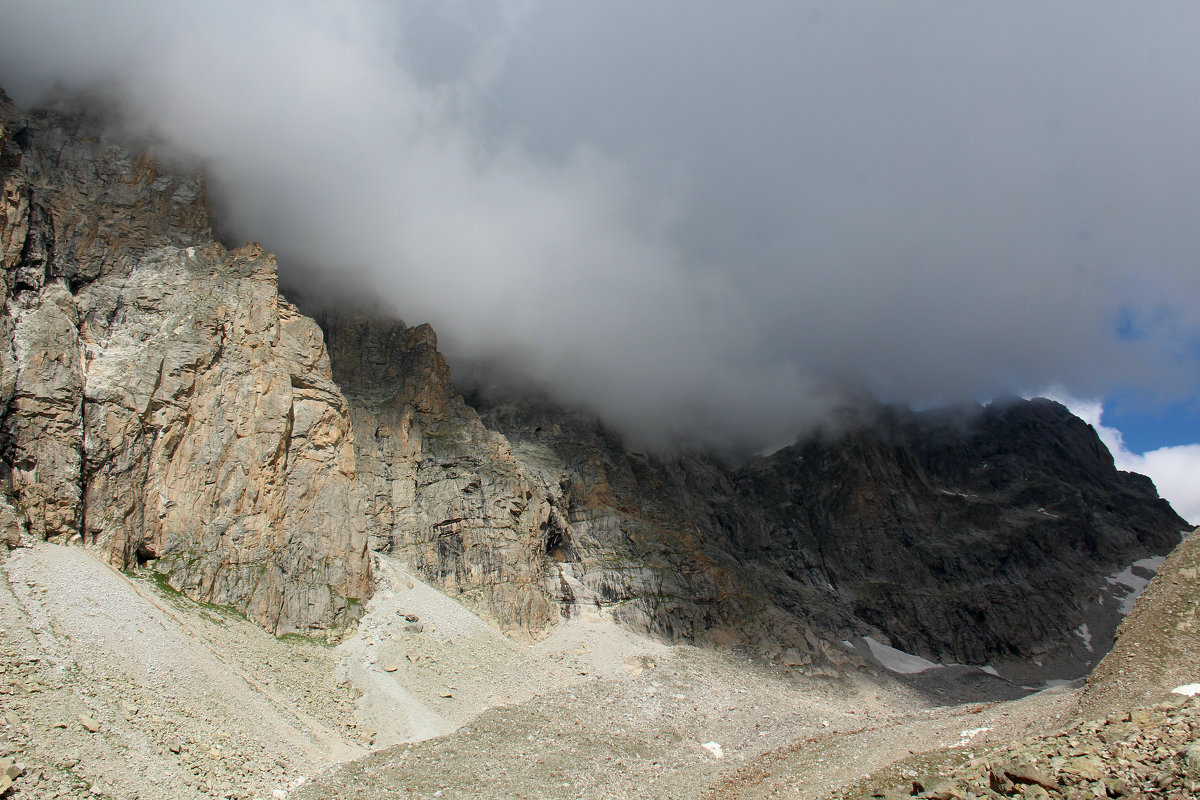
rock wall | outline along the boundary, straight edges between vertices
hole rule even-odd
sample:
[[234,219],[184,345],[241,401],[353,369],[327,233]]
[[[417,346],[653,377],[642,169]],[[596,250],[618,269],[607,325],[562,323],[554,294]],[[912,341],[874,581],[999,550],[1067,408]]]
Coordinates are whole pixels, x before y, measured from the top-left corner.
[[611,603],[628,623],[672,637],[750,643],[769,655],[794,648],[802,659],[826,649],[815,642],[867,635],[938,661],[982,664],[1005,658],[1083,663],[1107,649],[1101,635],[1085,643],[1077,632],[1086,619],[1106,614],[1115,628],[1117,610],[1097,608],[1106,578],[1138,559],[1170,552],[1185,525],[1143,476],[1119,472],[1093,430],[1059,404],[1044,400],[999,402],[987,407],[923,413],[878,408],[838,435],[818,436],[736,467],[694,453],[665,458],[629,452],[594,420],[527,400],[506,403],[472,396],[486,424],[504,433],[526,469],[562,487],[561,571],[576,597]]
[[364,494],[372,549],[400,556],[442,590],[462,598],[505,630],[537,632],[558,618],[557,610],[546,588],[550,569],[544,546],[544,531],[553,524],[554,508],[542,486],[519,465],[505,437],[485,428],[451,385],[449,371],[429,325],[407,328],[399,321],[367,315],[325,315],[317,316],[324,329],[336,379],[349,400],[357,448],[358,480]]
[[320,330],[278,295],[275,258],[254,244],[229,252],[213,239],[199,175],[161,169],[149,156],[135,156],[104,136],[101,124],[85,115],[53,112],[24,117],[3,97],[0,113],[4,314],[0,320],[0,402],[3,408],[0,476],[15,519],[27,535],[59,542],[82,541],[120,569],[148,564],[195,600],[235,607],[274,632],[334,633],[352,621],[371,587],[366,530],[354,474],[353,436],[346,402],[333,381]]
[[1119,472],[1093,430],[1055,402],[1019,401],[922,414],[879,407],[837,435],[819,436],[736,467],[694,452],[665,457],[633,452],[594,418],[524,394],[518,400],[474,391],[465,401],[455,390],[429,326],[410,328],[385,316],[321,316],[337,381],[349,399],[374,548],[402,555],[438,587],[469,599],[505,627],[535,631],[561,617],[595,613],[667,639],[749,646],[800,664],[838,661],[842,648],[827,644],[863,634],[939,661],[982,664],[1004,658],[1085,663],[1107,647],[1099,625],[1087,643],[1076,633],[1087,619],[1117,625],[1116,610],[1097,609],[1105,578],[1143,557],[1169,552],[1184,524],[1143,477]]
[[1119,472],[1093,429],[1055,402],[1012,400],[981,408],[919,413],[884,408],[866,427],[835,437],[818,438],[783,450],[740,469],[735,477],[741,504],[722,513],[737,548],[754,562],[772,567],[763,573],[772,595],[788,608],[803,608],[822,587],[832,587],[859,619],[888,634],[894,646],[937,660],[979,664],[996,657],[1047,658],[1071,649],[1086,660],[1077,632],[1106,577],[1145,557],[1169,552],[1186,526],[1143,476]]

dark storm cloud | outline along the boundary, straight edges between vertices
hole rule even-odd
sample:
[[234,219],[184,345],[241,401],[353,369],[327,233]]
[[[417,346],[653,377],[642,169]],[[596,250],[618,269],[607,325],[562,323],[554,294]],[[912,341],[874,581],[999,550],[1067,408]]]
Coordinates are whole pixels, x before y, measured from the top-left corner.
[[1200,16],[1194,4],[849,2],[825,3],[545,2],[143,3],[0,2],[0,81],[26,105],[54,80],[80,89],[101,78],[119,87],[141,125],[208,162],[231,229],[278,251],[295,278],[356,285],[390,301],[407,320],[431,320],[453,360],[495,359],[642,437],[761,445],[777,443],[828,413],[848,391],[923,405],[1056,385],[1085,396],[1132,383],[1171,397],[1195,391],[1200,380],[1200,224],[1200,54],[1192,41]]

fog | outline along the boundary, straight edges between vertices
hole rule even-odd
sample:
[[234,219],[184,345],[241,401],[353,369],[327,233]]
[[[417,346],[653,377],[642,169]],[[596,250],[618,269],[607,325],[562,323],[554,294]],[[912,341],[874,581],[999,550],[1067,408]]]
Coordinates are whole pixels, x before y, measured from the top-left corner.
[[260,241],[280,254],[282,280],[313,296],[347,293],[384,301],[410,323],[431,321],[453,366],[479,362],[595,411],[637,441],[759,448],[783,443],[857,396],[925,406],[1057,386],[1079,397],[1131,389],[1158,400],[1195,397],[1200,386],[1200,91],[1199,6],[1189,3],[750,2],[699,5],[681,0],[382,2],[12,2],[0,0],[0,85],[28,108],[53,87],[115,91],[131,124],[206,163],[223,228],[235,239]]

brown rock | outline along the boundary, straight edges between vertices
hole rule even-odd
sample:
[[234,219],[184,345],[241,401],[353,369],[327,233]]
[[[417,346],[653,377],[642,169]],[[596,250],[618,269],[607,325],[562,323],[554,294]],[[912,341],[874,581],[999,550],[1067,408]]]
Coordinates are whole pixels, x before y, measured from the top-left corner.
[[1200,743],[1193,743],[1184,748],[1180,755],[1184,771],[1190,776],[1196,778],[1200,778]]
[[1102,780],[1105,774],[1103,762],[1095,756],[1081,756],[1070,759],[1061,767],[1062,771],[1077,776],[1081,779],[1091,782]]
[[1015,784],[1005,774],[1003,768],[996,768],[989,771],[988,777],[989,781],[989,786],[992,791],[1004,794],[1012,793],[1015,789]]
[[1057,790],[1059,786],[1058,782],[1041,770],[1036,768],[1029,764],[1021,762],[1016,762],[1003,767],[1003,774],[1015,784],[1034,785],[1047,789],[1053,789]]
[[[274,258],[254,244],[229,253],[212,237],[199,176],[161,171],[150,159],[131,154],[96,130],[76,130],[87,121],[47,114],[20,121],[26,139],[16,151],[2,135],[3,167],[0,172],[0,406],[12,503],[0,499],[0,540],[11,547],[23,531],[55,542],[83,541],[120,569],[151,562],[172,586],[199,601],[230,606],[274,632],[335,633],[354,621],[371,589],[365,520],[360,510],[349,411],[332,378],[319,328],[279,296]],[[0,102],[0,122],[17,118],[6,98]]]

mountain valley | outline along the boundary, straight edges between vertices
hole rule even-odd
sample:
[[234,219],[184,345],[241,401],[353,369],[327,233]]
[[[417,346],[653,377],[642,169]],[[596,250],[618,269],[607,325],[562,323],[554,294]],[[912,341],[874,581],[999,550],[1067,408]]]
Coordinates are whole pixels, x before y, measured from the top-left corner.
[[[983,772],[988,750],[1110,719],[1123,730],[1195,730],[1197,701],[1179,696],[1150,715],[1120,719],[1196,681],[1196,539],[1146,477],[1119,471],[1094,430],[1058,403],[1038,398],[924,412],[871,403],[777,451],[736,459],[700,451],[640,452],[589,411],[565,407],[542,395],[456,382],[432,328],[364,307],[322,308],[281,287],[277,259],[257,243],[230,248],[215,234],[203,174],[129,143],[95,110],[66,102],[25,113],[0,93],[0,337],[0,692],[3,696],[0,790],[7,797],[220,798],[547,797],[827,797],[838,791],[893,791],[915,770]],[[1166,786],[1195,793],[1176,742]],[[1080,780],[1041,788],[1069,797]],[[998,786],[1037,785],[1000,775]]]

